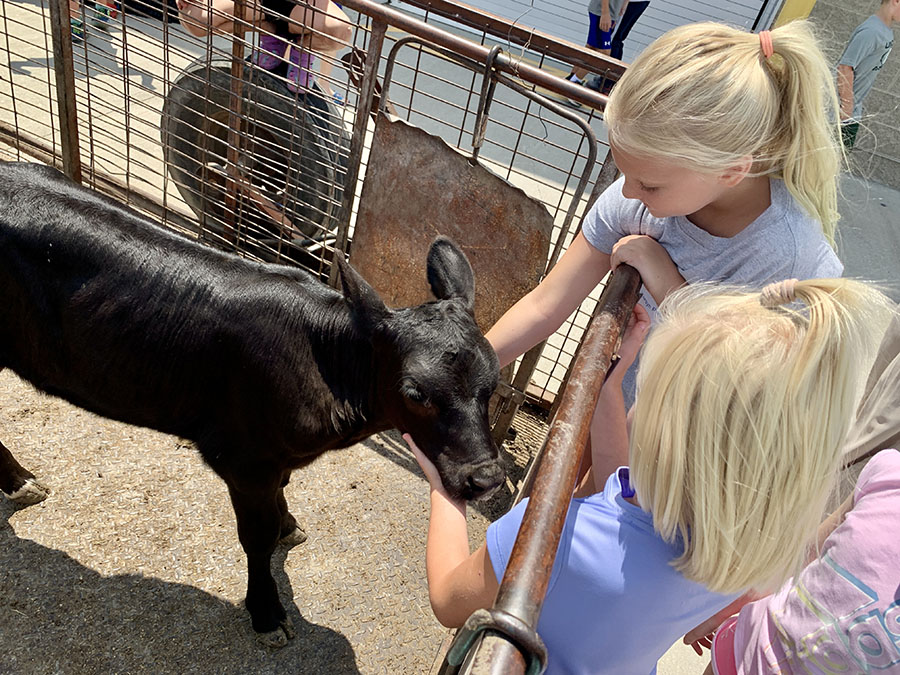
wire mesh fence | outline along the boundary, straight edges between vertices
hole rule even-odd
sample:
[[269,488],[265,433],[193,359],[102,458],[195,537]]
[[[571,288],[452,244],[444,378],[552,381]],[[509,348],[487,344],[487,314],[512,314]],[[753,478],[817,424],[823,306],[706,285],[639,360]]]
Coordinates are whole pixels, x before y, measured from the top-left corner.
[[[0,45],[0,133],[7,159],[40,160],[61,167],[72,176],[123,201],[162,224],[212,245],[255,259],[301,265],[327,280],[335,248],[352,255],[360,200],[366,182],[374,131],[379,115],[418,127],[539,202],[553,221],[541,275],[551,268],[570,242],[591,199],[611,180],[601,113],[604,97],[562,79],[571,64],[578,63],[615,80],[623,65],[456,4],[433,0],[388,7],[368,0],[348,0],[338,12],[319,18],[313,5],[290,5],[288,17],[248,1],[181,0],[175,5],[47,0],[1,1],[3,39]],[[547,405],[556,396],[596,301],[592,297],[510,381],[520,394]],[[514,241],[509,241],[509,258],[485,284],[502,284],[508,271],[519,265]],[[343,28],[326,35],[321,18],[343,21]]]

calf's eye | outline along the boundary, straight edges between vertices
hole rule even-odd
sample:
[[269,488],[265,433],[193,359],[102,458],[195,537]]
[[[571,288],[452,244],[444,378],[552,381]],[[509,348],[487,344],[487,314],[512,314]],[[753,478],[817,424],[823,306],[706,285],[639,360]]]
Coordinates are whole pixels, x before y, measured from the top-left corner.
[[431,403],[427,396],[412,382],[407,380],[401,384],[401,393],[407,401],[426,408],[431,406]]

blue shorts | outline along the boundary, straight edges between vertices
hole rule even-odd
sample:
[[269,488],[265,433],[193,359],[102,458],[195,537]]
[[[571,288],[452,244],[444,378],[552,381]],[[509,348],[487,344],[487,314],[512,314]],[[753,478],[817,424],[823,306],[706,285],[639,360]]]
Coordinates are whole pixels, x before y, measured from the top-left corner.
[[612,35],[615,29],[615,21],[611,21],[610,31],[601,31],[600,26],[601,16],[589,12],[590,21],[589,24],[589,30],[586,44],[595,49],[602,49],[607,50],[611,49]]

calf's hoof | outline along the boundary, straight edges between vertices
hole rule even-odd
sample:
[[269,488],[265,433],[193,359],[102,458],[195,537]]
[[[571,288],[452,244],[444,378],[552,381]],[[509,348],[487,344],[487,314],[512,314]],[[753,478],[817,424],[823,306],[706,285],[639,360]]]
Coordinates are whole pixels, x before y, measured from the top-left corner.
[[281,622],[278,628],[272,631],[257,633],[257,640],[266,647],[275,648],[281,648],[286,646],[288,640],[294,638],[295,634],[294,626],[289,618],[285,618]]
[[300,528],[296,527],[292,532],[282,537],[279,541],[280,544],[288,546],[294,546],[305,542],[308,538],[306,533]]
[[15,504],[21,506],[25,506],[37,503],[46,499],[50,495],[50,490],[33,478],[28,478],[20,488],[7,495],[9,500]]

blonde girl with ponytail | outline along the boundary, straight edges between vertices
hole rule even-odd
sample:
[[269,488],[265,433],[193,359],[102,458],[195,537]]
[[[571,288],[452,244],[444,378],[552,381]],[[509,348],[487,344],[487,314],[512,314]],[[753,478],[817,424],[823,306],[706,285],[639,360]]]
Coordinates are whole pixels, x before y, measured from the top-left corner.
[[[538,286],[509,310],[486,334],[504,366],[553,333],[612,268],[623,262],[638,268],[644,284],[642,302],[654,318],[658,304],[672,291],[687,283],[710,281],[754,287],[787,278],[840,277],[844,269],[833,247],[837,219],[836,194],[840,155],[838,101],[831,71],[808,22],[799,21],[758,35],[712,22],[680,26],[657,39],[630,65],[611,93],[604,115],[611,151],[622,176],[601,195],[583,219],[582,228],[556,266]],[[635,367],[626,379],[626,400],[633,400]]]
[[[549,652],[548,673],[653,673],[660,656],[685,633],[751,589],[758,593],[774,589],[801,567],[815,549],[817,528],[838,475],[844,440],[859,402],[866,374],[892,310],[888,298],[862,282],[840,279],[777,282],[760,292],[697,284],[675,291],[663,302],[659,325],[647,337],[639,373],[639,387],[629,432],[622,398],[620,373],[614,370],[603,386],[596,415],[604,420],[604,433],[594,438],[594,463],[586,478],[592,489],[578,490],[569,507],[537,629]],[[492,606],[527,506],[526,499],[489,526],[484,543],[470,556],[465,505],[446,494],[437,471],[405,435],[431,486],[431,514],[425,554],[431,606],[442,624],[459,627],[475,610]],[[619,348],[623,366],[628,366],[648,329],[648,314],[639,306]],[[619,456],[624,467],[606,461]]]
[[804,566],[837,480],[847,436],[862,395],[865,379],[891,315],[893,305],[883,294],[862,282],[846,279],[791,280],[768,285],[759,293],[701,284],[675,291],[662,306],[660,322],[643,347],[630,441],[631,479],[642,507],[653,515],[654,528],[667,541],[684,541],[684,551],[672,564],[688,578],[721,593],[735,593],[747,588],[770,592]]

